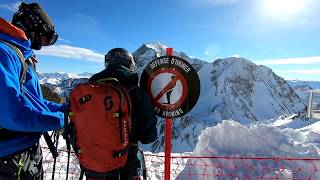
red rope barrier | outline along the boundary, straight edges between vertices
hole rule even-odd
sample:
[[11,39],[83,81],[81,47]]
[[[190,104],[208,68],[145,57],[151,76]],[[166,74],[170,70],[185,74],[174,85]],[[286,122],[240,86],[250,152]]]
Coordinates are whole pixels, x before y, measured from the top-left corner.
[[[239,157],[217,156],[189,156],[186,154],[178,155],[174,152],[170,158],[171,170],[170,178],[181,180],[193,180],[230,179],[251,180],[251,179],[264,180],[320,180],[320,158],[309,157],[305,158],[285,157]],[[146,152],[145,157],[148,179],[164,179],[165,175],[164,170],[165,169],[164,165],[165,157],[163,153],[159,155]],[[57,165],[55,175],[58,179],[65,179],[66,172],[67,156],[66,150],[60,150],[57,160]],[[44,156],[44,160],[43,162],[45,174],[45,179],[51,179],[53,160],[48,148],[43,147]],[[72,153],[70,162],[69,179],[79,179],[80,171],[77,159],[74,153]]]

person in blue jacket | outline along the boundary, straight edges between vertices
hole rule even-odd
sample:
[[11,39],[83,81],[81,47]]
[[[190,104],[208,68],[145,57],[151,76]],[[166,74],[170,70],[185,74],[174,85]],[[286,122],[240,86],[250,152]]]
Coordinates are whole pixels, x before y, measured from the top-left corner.
[[[42,160],[42,154],[39,142],[40,135],[44,132],[63,128],[64,124],[63,105],[48,101],[43,98],[38,77],[34,67],[36,61],[34,54],[33,49],[38,50],[43,46],[48,46],[54,44],[58,37],[55,31],[52,23],[45,11],[36,3],[27,4],[22,2],[18,10],[13,16],[12,23],[0,18],[0,107],[0,180],[5,179],[5,180],[18,179],[24,180],[33,179],[43,179]],[[20,82],[24,69],[26,70],[24,82]],[[21,59],[25,60],[28,68],[23,68],[23,64]]]

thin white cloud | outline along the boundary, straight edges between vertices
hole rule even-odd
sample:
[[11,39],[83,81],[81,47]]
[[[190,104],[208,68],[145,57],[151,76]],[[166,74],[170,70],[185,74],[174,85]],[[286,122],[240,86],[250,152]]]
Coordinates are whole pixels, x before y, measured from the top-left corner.
[[301,64],[315,64],[320,63],[320,56],[313,56],[311,57],[304,57],[290,58],[274,59],[258,61],[256,62],[257,64],[268,65],[278,65]]
[[289,70],[285,72],[294,73],[300,74],[313,75],[320,75],[320,69],[296,69],[292,70]]
[[21,1],[16,1],[18,2],[12,3],[0,4],[0,8],[6,9],[13,12],[17,11],[19,6],[21,3]]
[[50,46],[44,47],[40,50],[35,52],[37,55],[41,55],[59,57],[71,59],[78,59],[90,61],[99,62],[103,62],[104,59],[104,55],[93,51],[89,49],[77,47],[74,47],[66,45],[54,45]]
[[71,43],[71,41],[64,39],[59,37],[58,40],[59,41],[67,43]]

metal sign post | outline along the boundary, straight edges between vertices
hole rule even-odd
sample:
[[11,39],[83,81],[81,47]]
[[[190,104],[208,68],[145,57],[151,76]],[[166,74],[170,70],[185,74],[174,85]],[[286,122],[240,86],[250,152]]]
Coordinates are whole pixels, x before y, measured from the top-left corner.
[[172,125],[173,118],[182,116],[189,112],[195,105],[199,97],[200,91],[200,82],[196,70],[186,60],[176,56],[173,56],[173,48],[166,48],[166,56],[159,57],[153,60],[147,65],[142,74],[140,82],[141,88],[145,89],[151,100],[155,113],[159,116],[165,118],[165,142],[164,146],[165,150],[165,163],[164,180],[170,180],[171,157],[172,139]]
[[[165,175],[164,180],[170,180],[171,164],[171,154],[172,142],[171,144],[172,136],[172,118],[166,118],[165,121],[165,168],[164,173]],[[167,56],[170,57],[172,56],[173,50],[172,48],[167,48],[166,51]]]

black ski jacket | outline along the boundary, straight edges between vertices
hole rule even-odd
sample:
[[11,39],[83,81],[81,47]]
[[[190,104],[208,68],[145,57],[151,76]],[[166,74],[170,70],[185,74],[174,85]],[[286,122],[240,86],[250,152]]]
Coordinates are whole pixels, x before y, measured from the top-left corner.
[[138,74],[123,66],[119,64],[109,64],[106,69],[98,73],[93,75],[89,80],[89,82],[95,82],[101,79],[111,77],[115,78],[120,81],[120,83],[126,87],[129,91],[130,96],[132,101],[132,129],[130,137],[130,142],[135,143],[139,141],[144,144],[151,143],[156,140],[157,136],[157,130],[156,126],[157,122],[157,119],[148,96],[145,91],[138,86],[138,78],[139,80]]

